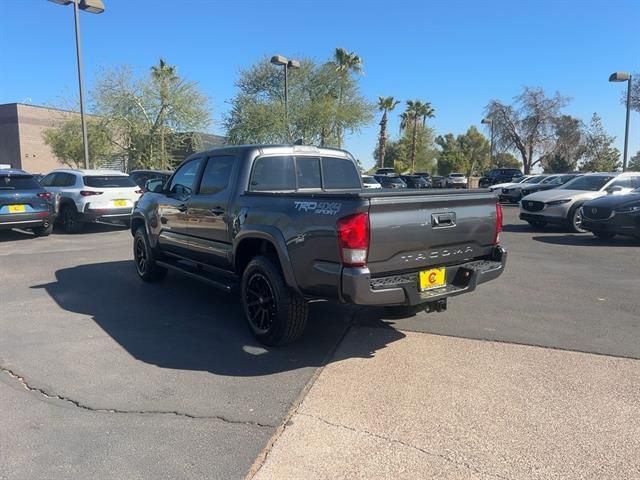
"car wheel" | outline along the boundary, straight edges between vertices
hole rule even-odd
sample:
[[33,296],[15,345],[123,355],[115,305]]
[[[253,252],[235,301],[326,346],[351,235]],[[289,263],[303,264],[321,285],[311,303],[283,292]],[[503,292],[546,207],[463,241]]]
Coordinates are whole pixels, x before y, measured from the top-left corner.
[[279,346],[293,342],[301,336],[305,328],[308,315],[308,304],[304,299],[289,289],[279,268],[272,260],[263,256],[258,256],[251,261],[243,272],[241,286],[241,292],[243,309],[251,331],[256,338],[263,344],[269,346]]
[[533,228],[542,228],[546,226],[546,222],[542,221],[528,221],[529,225]]
[[585,233],[588,231],[582,227],[582,216],[581,205],[574,207],[570,213],[569,218],[569,226],[571,231],[575,233]]
[[137,273],[142,280],[148,282],[157,282],[163,280],[167,273],[166,268],[158,266],[155,260],[155,256],[153,250],[150,246],[144,227],[140,226],[136,231],[134,237],[133,247],[134,261]]
[[44,226],[33,228],[32,230],[35,235],[39,237],[44,237],[48,236],[52,233],[53,229],[53,223],[49,222],[48,222],[43,225]]
[[81,232],[83,228],[83,224],[77,220],[76,215],[75,209],[69,205],[64,205],[61,210],[60,216],[62,225],[65,232],[69,234],[76,234]]
[[602,231],[593,231],[594,236],[601,240],[606,240],[611,239],[615,237],[615,233]]

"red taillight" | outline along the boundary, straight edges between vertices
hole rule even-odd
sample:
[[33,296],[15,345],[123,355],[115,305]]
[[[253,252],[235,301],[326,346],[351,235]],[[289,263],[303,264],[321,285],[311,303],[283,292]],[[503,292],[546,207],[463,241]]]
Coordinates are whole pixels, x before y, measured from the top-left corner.
[[39,192],[38,194],[37,192],[37,197],[49,200],[52,198],[52,193],[50,192]]
[[80,191],[80,194],[85,197],[89,196],[100,195],[104,192],[92,191]]
[[139,195],[142,195],[144,192],[145,191],[141,189],[137,189],[136,191],[135,189],[135,193]]
[[367,261],[370,235],[369,226],[369,218],[368,213],[359,213],[339,219],[337,223],[337,233],[339,246],[343,265],[351,267],[361,267],[366,265]]
[[502,206],[498,201],[496,204],[496,222],[494,240],[493,244],[499,244],[500,240],[499,236],[502,231],[503,223],[503,211]]

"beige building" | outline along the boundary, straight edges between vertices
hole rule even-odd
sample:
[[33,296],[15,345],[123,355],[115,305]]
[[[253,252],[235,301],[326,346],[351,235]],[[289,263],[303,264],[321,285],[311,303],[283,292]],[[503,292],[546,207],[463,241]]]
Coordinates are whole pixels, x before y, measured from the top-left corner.
[[54,127],[60,122],[79,115],[78,113],[45,107],[15,103],[0,105],[0,164],[7,164],[14,168],[20,168],[33,173],[45,173],[53,169],[63,167],[50,150],[49,146],[45,144],[42,134],[46,129]]
[[[46,130],[74,117],[79,117],[79,113],[75,112],[39,106],[16,103],[0,105],[0,165],[8,165],[14,168],[20,168],[31,173],[46,173],[53,169],[64,167],[53,154],[49,146],[45,144],[42,133]],[[204,133],[200,133],[201,149],[206,150],[226,143],[226,137]],[[174,159],[174,165],[178,164],[187,156],[195,151],[191,143],[187,142],[183,147],[171,153]],[[116,157],[102,166],[123,170],[127,168],[126,158]]]

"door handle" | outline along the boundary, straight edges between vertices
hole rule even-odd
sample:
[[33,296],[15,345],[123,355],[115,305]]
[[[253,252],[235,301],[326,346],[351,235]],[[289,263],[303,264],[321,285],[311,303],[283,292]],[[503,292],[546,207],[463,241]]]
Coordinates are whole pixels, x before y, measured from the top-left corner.
[[218,216],[223,214],[224,213],[224,209],[221,207],[215,207],[210,210],[210,211],[213,215]]
[[185,204],[181,204],[176,207],[176,208],[179,212],[183,212],[187,211],[187,206]]

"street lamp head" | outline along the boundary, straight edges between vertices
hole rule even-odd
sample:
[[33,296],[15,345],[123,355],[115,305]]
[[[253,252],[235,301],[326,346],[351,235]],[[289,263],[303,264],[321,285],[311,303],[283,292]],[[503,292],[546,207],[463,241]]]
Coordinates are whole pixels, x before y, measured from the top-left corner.
[[102,0],[80,0],[79,6],[81,10],[86,11],[90,13],[99,14],[104,12],[105,8]]
[[276,56],[272,56],[270,62],[275,65],[282,65],[286,66],[289,62],[287,58],[281,55],[274,55]]
[[615,72],[609,76],[609,82],[622,82],[630,80],[631,76],[629,73],[623,72]]
[[492,119],[488,118],[483,118],[481,122],[483,124],[493,124]]
[[296,60],[290,60],[288,63],[288,68],[299,69],[300,67],[300,62]]
[[78,4],[79,8],[90,13],[99,14],[104,12],[105,8],[102,0],[48,0],[54,3],[61,5],[67,5],[75,3]]

